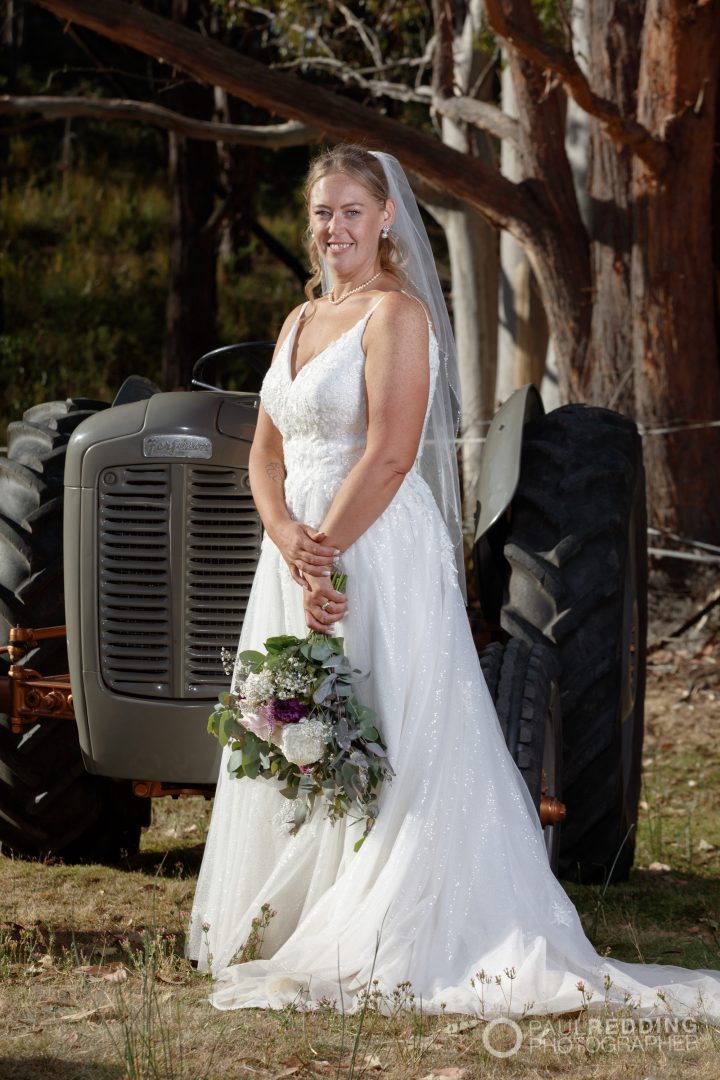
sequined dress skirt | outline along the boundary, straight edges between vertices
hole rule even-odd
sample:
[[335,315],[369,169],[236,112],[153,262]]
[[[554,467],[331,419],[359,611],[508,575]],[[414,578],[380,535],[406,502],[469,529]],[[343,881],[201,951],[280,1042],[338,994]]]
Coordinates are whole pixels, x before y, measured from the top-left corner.
[[[224,758],[190,925],[188,954],[214,973],[212,1003],[218,1008],[310,1006],[329,1002],[352,1013],[372,980],[388,996],[400,983],[410,983],[425,1012],[519,1015],[573,1011],[581,1005],[580,981],[593,995],[591,1010],[606,1002],[652,1016],[667,1011],[655,994],[661,988],[677,1014],[698,1012],[720,1023],[720,972],[618,962],[599,956],[586,937],[575,908],[550,870],[538,817],[523,780],[508,751],[478,661],[458,583],[450,540],[429,488],[413,468],[384,514],[341,556],[347,582],[348,614],[336,627],[354,665],[372,674],[357,687],[357,696],[377,712],[396,776],[383,786],[377,823],[358,853],[353,850],[361,827],[347,820],[331,825],[320,806],[295,836],[288,834],[285,800],[271,782],[229,779]],[[265,536],[239,647],[259,649],[270,635],[306,633],[301,594],[272,540]],[[303,469],[289,470],[286,497],[293,516],[317,527],[337,487],[327,467],[327,486],[303,482]],[[235,962],[264,903],[275,913],[265,931],[258,960]]]

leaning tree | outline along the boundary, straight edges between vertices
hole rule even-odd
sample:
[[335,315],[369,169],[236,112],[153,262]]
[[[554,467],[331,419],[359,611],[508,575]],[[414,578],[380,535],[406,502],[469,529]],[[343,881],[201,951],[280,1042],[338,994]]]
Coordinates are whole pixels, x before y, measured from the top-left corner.
[[[519,115],[513,122],[492,104],[452,93],[449,79],[436,83],[434,110],[512,142],[522,165],[519,179],[510,182],[490,164],[444,145],[438,140],[295,76],[279,73],[228,48],[121,0],[35,0],[40,6],[173,65],[195,77],[284,118],[299,120],[333,137],[361,139],[370,147],[392,149],[405,165],[475,208],[493,225],[510,231],[524,247],[537,277],[556,351],[562,398],[623,405],[647,430],[646,455],[652,516],[659,528],[720,542],[720,502],[708,498],[707,469],[720,451],[720,386],[716,326],[718,304],[712,227],[720,42],[720,5],[705,0],[642,0],[621,6],[606,0],[587,0],[589,55],[582,66],[572,51],[572,34],[547,36],[532,0],[485,0],[486,23],[505,45]],[[590,215],[581,216],[565,145],[565,103],[570,96],[591,122]],[[441,0],[451,19],[455,10],[454,0]]]

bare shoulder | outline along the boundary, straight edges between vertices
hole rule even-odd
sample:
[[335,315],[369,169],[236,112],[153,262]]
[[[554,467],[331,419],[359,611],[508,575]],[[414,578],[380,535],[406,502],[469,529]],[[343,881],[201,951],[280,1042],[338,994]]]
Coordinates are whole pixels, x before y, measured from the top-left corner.
[[303,303],[298,305],[293,309],[289,313],[284,321],[277,339],[275,351],[273,359],[284,342],[300,314],[305,304]]
[[398,290],[386,293],[368,323],[368,345],[381,337],[385,340],[396,340],[401,339],[415,344],[427,342],[428,332],[428,318],[424,304],[416,298]]

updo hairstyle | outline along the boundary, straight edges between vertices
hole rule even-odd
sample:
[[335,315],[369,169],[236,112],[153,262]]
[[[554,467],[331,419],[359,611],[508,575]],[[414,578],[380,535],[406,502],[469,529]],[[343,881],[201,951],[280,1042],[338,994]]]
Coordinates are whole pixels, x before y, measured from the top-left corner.
[[[380,206],[384,206],[389,195],[387,181],[382,163],[373,155],[360,146],[349,144],[339,144],[319,154],[313,161],[308,172],[304,191],[306,206],[309,215],[311,192],[317,182],[327,176],[339,174],[347,176],[360,183]],[[379,251],[382,270],[393,275],[402,286],[408,283],[405,271],[405,255],[398,240],[391,233],[386,237],[379,236]],[[322,260],[310,226],[308,226],[306,246],[310,262],[311,276],[305,286],[305,294],[310,302],[315,300],[315,291],[322,283]]]

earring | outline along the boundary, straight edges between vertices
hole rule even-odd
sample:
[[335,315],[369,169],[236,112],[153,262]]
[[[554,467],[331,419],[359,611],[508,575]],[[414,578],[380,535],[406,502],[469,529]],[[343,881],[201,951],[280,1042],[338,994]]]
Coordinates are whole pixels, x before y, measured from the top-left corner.
[[389,235],[390,230],[388,225],[386,224],[382,226],[381,235],[383,239],[387,239]]

